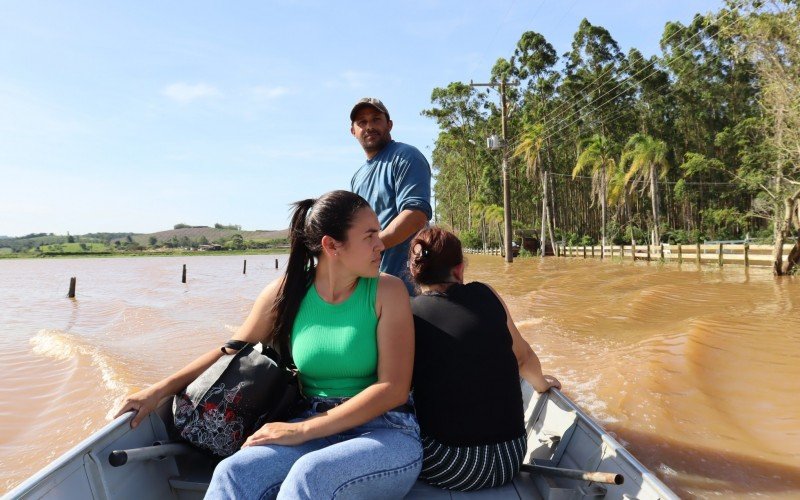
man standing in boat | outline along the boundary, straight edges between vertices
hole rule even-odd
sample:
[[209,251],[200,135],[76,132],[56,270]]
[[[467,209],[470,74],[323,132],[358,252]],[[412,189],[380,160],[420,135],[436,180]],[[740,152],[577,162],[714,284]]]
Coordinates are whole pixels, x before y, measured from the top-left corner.
[[355,173],[351,180],[351,190],[367,200],[378,216],[381,227],[380,237],[386,249],[383,254],[380,271],[401,277],[412,295],[414,288],[407,269],[407,264],[410,239],[425,226],[432,215],[431,200],[431,169],[424,155],[415,147],[392,140],[390,133],[393,125],[388,110],[382,102],[376,98],[364,97],[356,103],[350,113],[351,131],[366,153],[367,160]]

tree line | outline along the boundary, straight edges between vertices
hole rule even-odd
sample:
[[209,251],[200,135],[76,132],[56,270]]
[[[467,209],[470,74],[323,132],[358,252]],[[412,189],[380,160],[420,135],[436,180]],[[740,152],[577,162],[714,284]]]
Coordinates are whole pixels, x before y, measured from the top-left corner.
[[[783,244],[800,230],[800,14],[796,0],[729,0],[719,12],[695,15],[690,23],[667,22],[660,40],[661,53],[647,58],[635,47],[624,53],[607,29],[582,19],[568,51],[561,55],[539,32],[523,32],[513,52],[498,59],[491,71],[492,82],[505,82],[506,98],[508,174],[511,186],[511,218],[515,230],[530,229],[569,244],[649,244],[751,239],[772,241],[775,274],[787,274],[800,257],[798,244],[783,264]],[[485,148],[486,137],[499,134],[502,115],[497,94],[458,81],[432,91],[432,107],[421,113],[437,121],[440,129],[432,156],[438,222],[454,229],[468,245],[501,243],[503,217],[500,166],[503,153]]]

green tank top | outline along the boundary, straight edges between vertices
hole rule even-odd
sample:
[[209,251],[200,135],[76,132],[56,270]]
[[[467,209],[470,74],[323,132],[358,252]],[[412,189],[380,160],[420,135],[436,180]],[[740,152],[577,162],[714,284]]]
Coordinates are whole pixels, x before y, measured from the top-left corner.
[[326,303],[319,295],[312,284],[302,301],[292,329],[291,342],[292,357],[297,367],[304,394],[308,396],[337,397],[352,397],[377,380],[377,315],[375,309],[378,278],[359,278],[356,288],[344,302],[337,304]]

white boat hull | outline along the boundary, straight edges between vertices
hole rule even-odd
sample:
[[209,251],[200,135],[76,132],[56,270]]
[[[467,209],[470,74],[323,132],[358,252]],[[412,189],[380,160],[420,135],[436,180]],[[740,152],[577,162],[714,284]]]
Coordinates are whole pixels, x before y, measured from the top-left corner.
[[[33,500],[114,499],[180,499],[203,498],[214,463],[195,451],[172,456],[170,447],[152,447],[155,442],[169,442],[168,426],[171,421],[171,405],[165,402],[135,430],[129,428],[130,413],[118,418],[59,458],[7,494],[5,498]],[[612,499],[678,499],[672,492],[615,440],[557,389],[538,396],[528,384],[522,383],[528,441],[527,463],[570,469],[610,472],[623,475],[624,483],[620,485],[594,483],[546,474],[520,472],[513,482],[502,487],[467,493],[437,489],[419,480],[406,499],[526,499],[531,498],[566,499],[601,498]],[[127,463],[114,467],[108,460],[114,450],[141,450],[128,453]]]

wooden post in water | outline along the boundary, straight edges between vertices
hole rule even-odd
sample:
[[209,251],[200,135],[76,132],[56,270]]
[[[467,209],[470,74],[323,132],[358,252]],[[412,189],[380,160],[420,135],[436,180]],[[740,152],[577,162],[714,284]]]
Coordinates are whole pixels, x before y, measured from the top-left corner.
[[591,257],[594,258],[595,256],[595,247],[593,244],[591,247]]
[[76,277],[70,277],[70,282],[68,294],[68,298],[75,298],[76,282]]
[[664,245],[663,242],[660,246],[660,260],[663,262],[665,262],[665,254]]
[[647,260],[648,262],[651,261],[651,252],[650,247],[652,246],[648,243],[646,247],[647,249]]
[[635,244],[632,244],[631,247],[632,261],[636,262],[636,251],[637,249]]
[[275,269],[278,269],[278,260],[276,257],[275,262]]
[[182,283],[186,283],[186,266],[187,265],[183,264],[182,273]]
[[718,262],[720,267],[724,266],[723,265],[723,243],[721,243],[719,244],[718,253]]
[[678,244],[678,263],[681,264],[682,264],[683,260],[682,255],[682,245],[680,244]]
[[744,246],[744,263],[745,267],[749,267],[749,243],[745,243]]
[[585,260],[587,256],[586,245],[583,245],[583,257]]
[[701,248],[699,240],[698,241],[696,244],[696,260],[698,265],[702,264],[701,263]]
[[246,274],[247,262],[246,258],[245,260],[244,258],[243,270],[243,274]]

